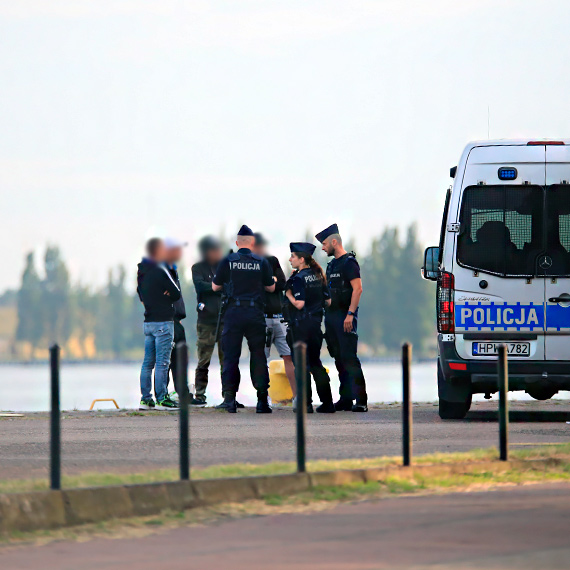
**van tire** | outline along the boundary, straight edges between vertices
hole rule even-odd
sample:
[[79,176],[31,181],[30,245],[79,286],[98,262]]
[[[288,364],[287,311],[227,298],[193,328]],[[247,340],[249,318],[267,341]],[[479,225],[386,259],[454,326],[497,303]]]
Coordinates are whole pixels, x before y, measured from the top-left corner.
[[450,402],[445,400],[439,399],[439,415],[441,419],[464,419],[471,406],[471,395],[467,402]]

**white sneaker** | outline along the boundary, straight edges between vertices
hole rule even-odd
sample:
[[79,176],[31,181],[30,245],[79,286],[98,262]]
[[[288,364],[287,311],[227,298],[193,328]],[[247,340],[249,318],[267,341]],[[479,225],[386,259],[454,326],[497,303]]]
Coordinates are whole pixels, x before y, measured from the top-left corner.
[[179,396],[177,392],[175,391],[169,393],[169,396],[171,400],[177,403],[179,403]]
[[156,408],[154,409],[161,411],[177,411],[179,410],[179,406],[177,402],[175,402],[168,397],[165,398],[165,399],[160,402],[156,401]]
[[155,404],[154,400],[151,398],[147,400],[142,399],[139,405],[139,409],[140,411],[151,410],[155,410]]
[[297,398],[295,395],[292,400],[292,408],[295,413],[297,409]]

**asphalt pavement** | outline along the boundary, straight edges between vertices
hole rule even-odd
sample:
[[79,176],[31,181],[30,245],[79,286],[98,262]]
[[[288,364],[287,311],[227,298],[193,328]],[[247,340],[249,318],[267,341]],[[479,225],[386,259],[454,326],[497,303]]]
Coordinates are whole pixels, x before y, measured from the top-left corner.
[[7,570],[87,570],[136,568],[140,570],[168,569],[173,570],[230,568],[234,570],[272,569],[325,570],[351,569],[356,570],[408,569],[455,570],[563,570],[570,566],[570,543],[568,539],[568,522],[570,514],[570,484],[552,484],[511,488],[494,491],[396,498],[341,505],[329,510],[304,514],[287,514],[245,518],[209,526],[180,528],[140,538],[118,539],[95,539],[85,542],[60,541],[41,546],[28,546],[12,549],[0,548],[0,567]]
[[[178,466],[178,418],[176,413],[152,412],[141,415],[123,410],[99,412],[66,412],[62,413],[63,474],[72,474],[88,471],[128,472]],[[236,415],[210,409],[191,410],[191,463],[195,466],[248,462],[294,461],[295,457],[295,415],[290,408],[277,408],[272,415],[255,414],[253,409],[240,410]],[[308,446],[308,459],[332,459],[374,457],[401,454],[401,407],[397,405],[377,405],[365,414],[345,412],[328,415],[312,414],[307,417]],[[496,446],[498,441],[497,401],[474,403],[472,410],[464,421],[441,421],[435,404],[414,404],[413,448],[415,454],[469,450],[475,448]],[[21,418],[0,418],[0,478],[47,477],[49,463],[49,421],[46,413],[30,413]],[[512,445],[568,442],[570,437],[570,400],[552,400],[545,402],[511,402],[510,440]]]

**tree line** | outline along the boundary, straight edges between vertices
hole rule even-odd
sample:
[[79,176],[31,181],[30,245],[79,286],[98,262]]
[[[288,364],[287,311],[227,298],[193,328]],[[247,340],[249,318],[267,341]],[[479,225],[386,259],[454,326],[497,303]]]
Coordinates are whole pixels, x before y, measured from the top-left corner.
[[[142,332],[143,308],[134,289],[135,281],[134,271],[121,266],[110,269],[105,286],[98,288],[72,282],[59,248],[48,245],[43,256],[42,271],[38,271],[38,261],[33,253],[27,254],[20,287],[15,295],[4,295],[6,299],[15,299],[18,321],[15,338],[19,358],[34,358],[55,341],[64,347],[66,357],[81,359],[118,359],[139,358],[142,351],[143,339]],[[434,296],[433,285],[420,279],[422,249],[418,242],[415,226],[410,226],[402,240],[398,228],[387,228],[373,241],[370,251],[363,256],[356,255],[361,267],[364,289],[360,307],[359,332],[362,356],[389,356],[397,354],[403,341],[411,341],[420,354],[430,352],[434,343]],[[183,295],[186,302],[188,318],[184,321],[191,349],[195,344],[195,292],[185,270],[181,268],[180,272]],[[328,261],[322,251],[316,258],[324,265]],[[285,273],[290,271],[289,265],[283,259]]]

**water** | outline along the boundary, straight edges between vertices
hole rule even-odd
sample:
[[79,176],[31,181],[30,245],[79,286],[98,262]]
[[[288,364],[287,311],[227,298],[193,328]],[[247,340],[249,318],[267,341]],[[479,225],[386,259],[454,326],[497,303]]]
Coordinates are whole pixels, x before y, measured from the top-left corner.
[[[136,364],[63,364],[61,371],[61,406],[62,410],[89,409],[93,399],[114,398],[121,408],[137,408],[140,397],[139,384],[140,365]],[[0,365],[0,410],[25,411],[45,411],[49,409],[49,365]],[[401,401],[401,367],[399,363],[371,363],[363,365],[370,402],[388,402]],[[412,400],[425,402],[437,400],[436,361],[416,364],[412,368]],[[238,400],[247,405],[255,405],[256,395],[249,378],[248,364],[243,362],[241,368],[242,378]],[[207,397],[209,406],[221,402],[220,367],[212,363]],[[334,395],[338,394],[338,377],[332,363],[325,363],[331,370],[331,381]],[[525,393],[517,392],[516,399],[531,399]],[[114,405],[103,403],[95,405],[104,408]],[[189,381],[193,382],[193,369]],[[481,394],[474,399],[483,399]]]

